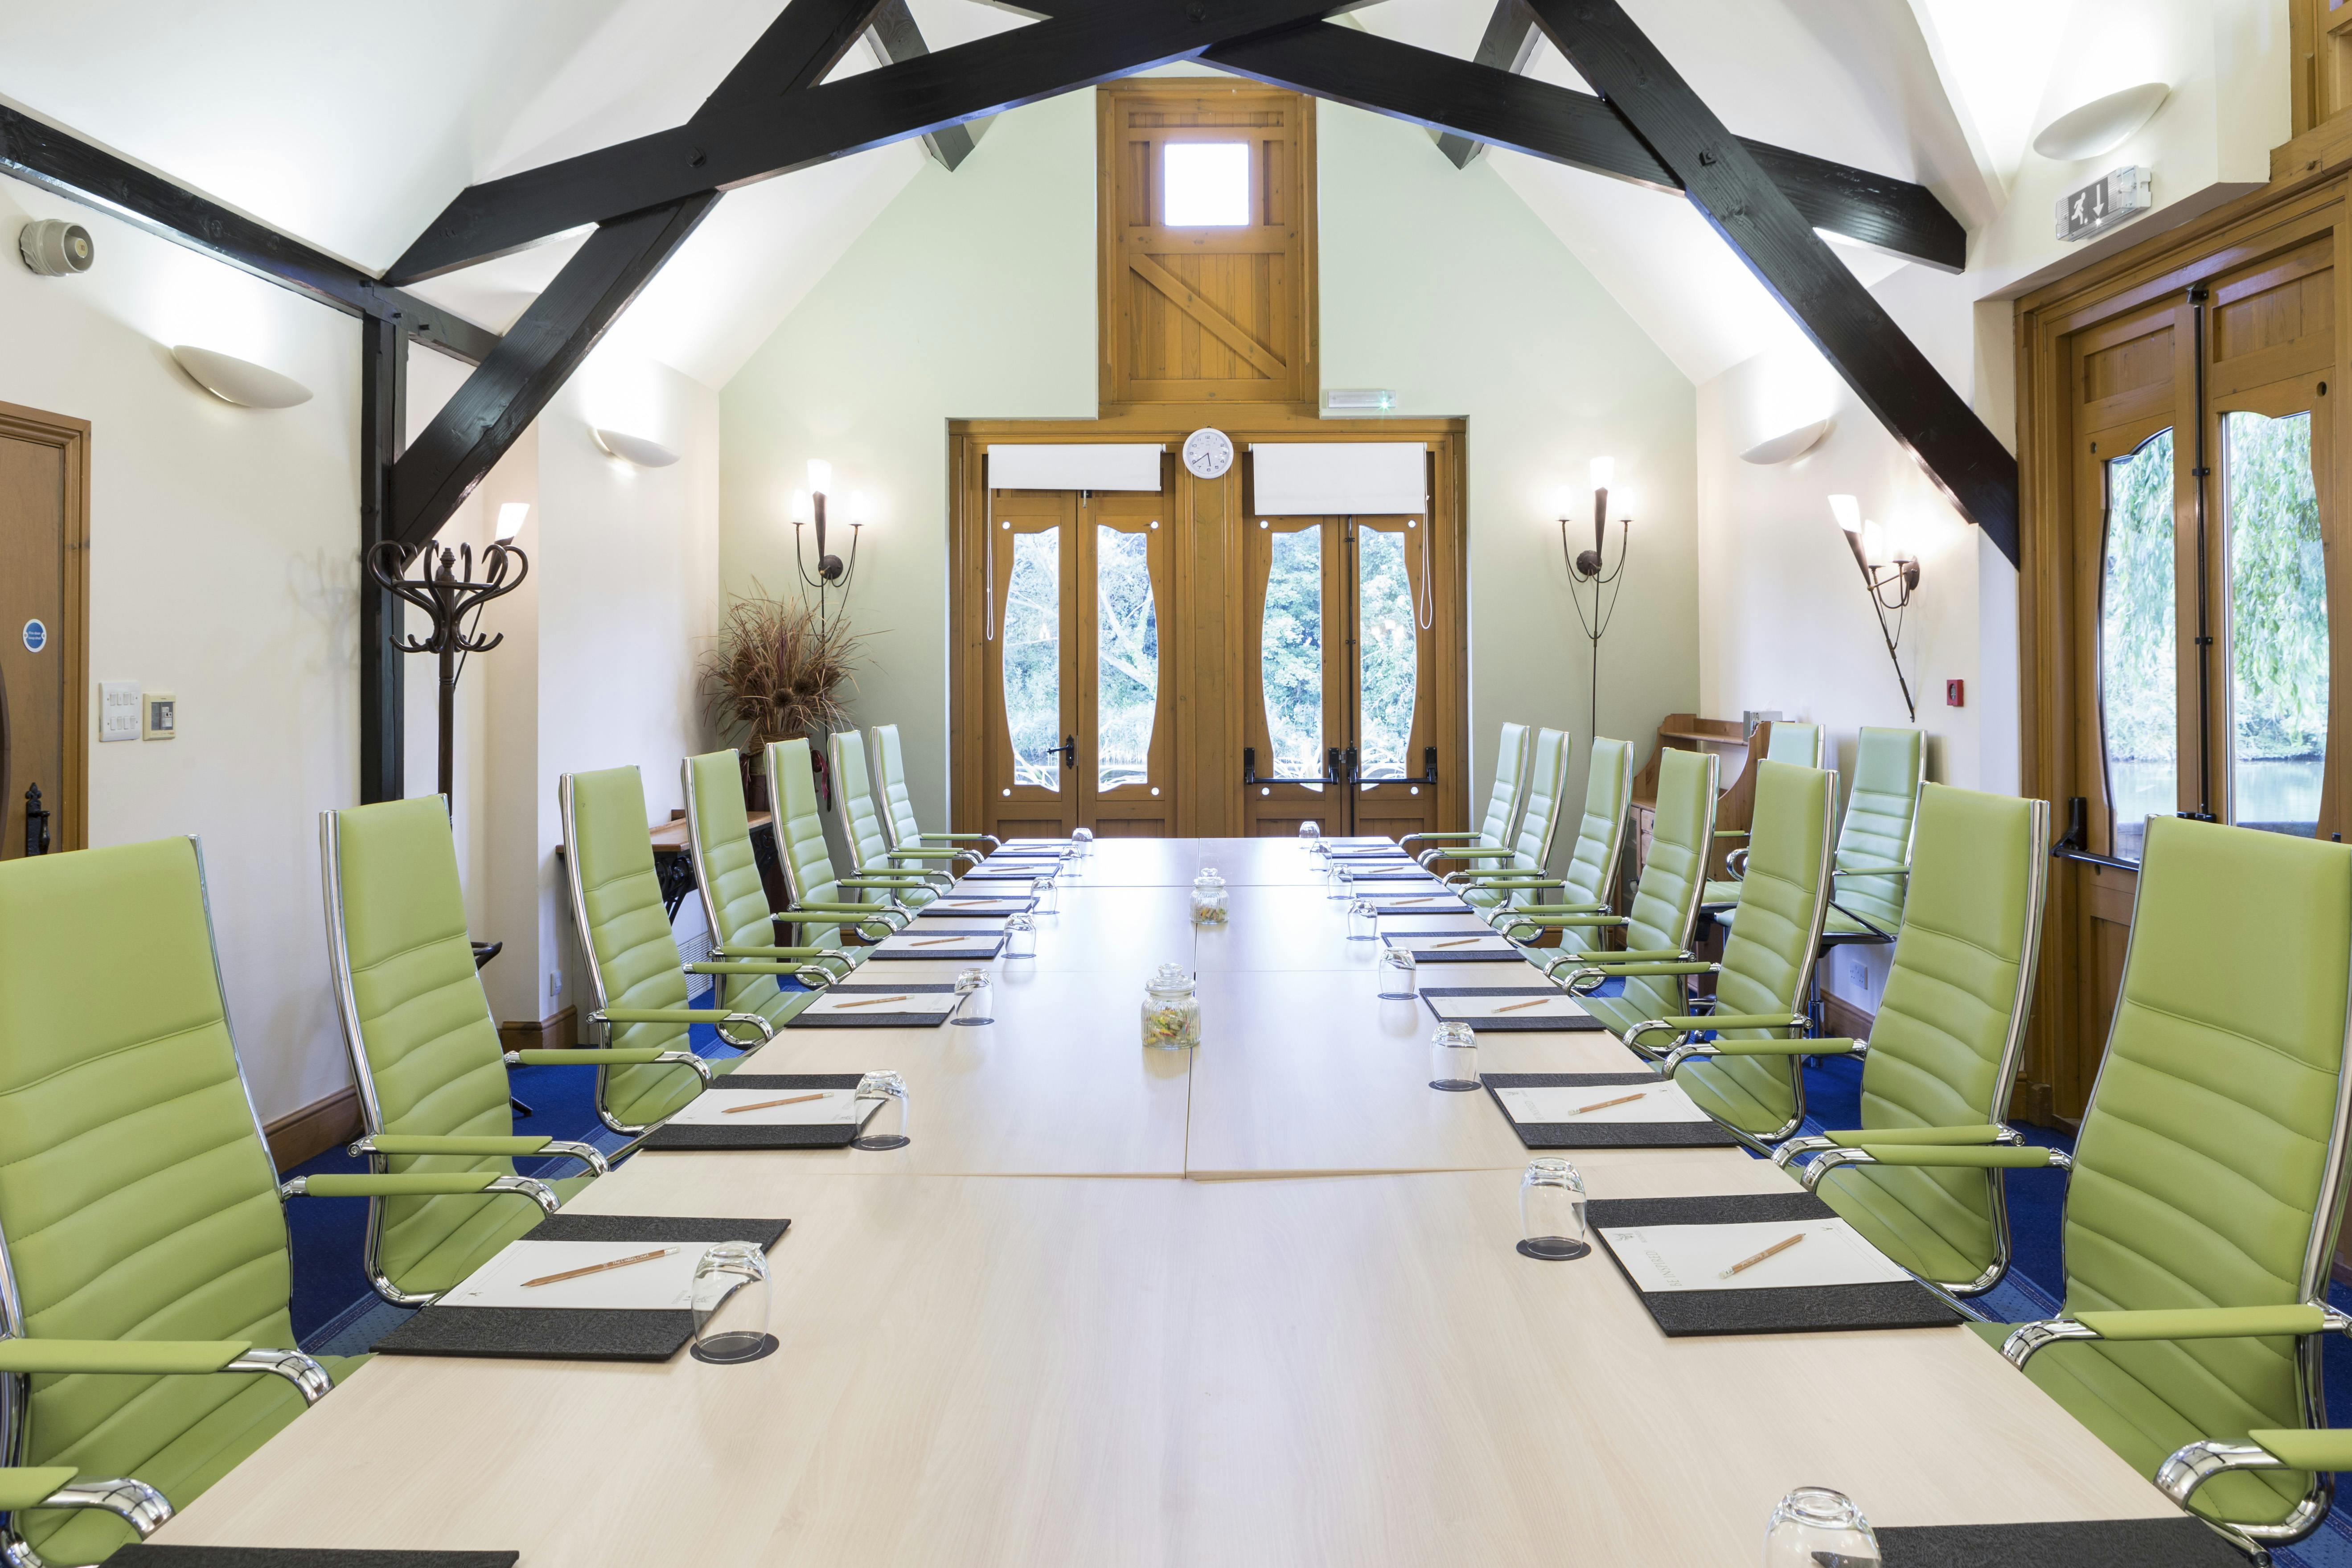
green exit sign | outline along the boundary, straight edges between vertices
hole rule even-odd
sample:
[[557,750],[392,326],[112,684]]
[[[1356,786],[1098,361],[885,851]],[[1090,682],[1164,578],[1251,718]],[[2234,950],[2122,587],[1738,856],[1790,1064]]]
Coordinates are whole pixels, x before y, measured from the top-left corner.
[[2094,237],[2147,210],[2153,206],[2152,170],[2132,164],[2115,170],[2100,180],[2064,195],[2057,201],[2055,237],[2063,242],[2075,242]]

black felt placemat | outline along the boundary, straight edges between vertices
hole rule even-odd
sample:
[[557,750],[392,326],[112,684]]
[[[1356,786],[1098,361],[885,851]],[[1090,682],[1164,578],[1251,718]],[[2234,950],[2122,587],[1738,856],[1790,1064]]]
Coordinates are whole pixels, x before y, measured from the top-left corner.
[[964,907],[943,907],[951,903],[965,903],[969,900],[948,900],[923,906],[914,911],[915,919],[958,920],[995,922],[1003,921],[1014,913],[1026,912],[1034,906],[1034,899],[1011,895],[979,895],[1001,900],[1006,907],[982,909]]
[[[783,1027],[807,1029],[908,1027],[943,1027],[950,1013],[880,1012],[862,1010],[855,1012],[815,1015],[809,1011],[800,1012],[785,1021]],[[827,988],[826,994],[865,994],[889,995],[953,993],[952,983],[912,983],[902,984],[837,984]]]
[[[669,1359],[693,1337],[693,1314],[685,1309],[536,1309],[431,1305],[414,1315],[373,1346],[377,1353],[519,1359],[660,1362]],[[788,1219],[640,1215],[558,1215],[546,1217],[521,1240],[705,1245],[746,1239],[772,1248],[789,1226]]]
[[[995,958],[1004,943],[1005,934],[1001,928],[970,934],[980,940],[971,944],[941,942],[935,946],[919,948],[910,946],[881,952],[877,943],[877,957],[889,962],[943,960],[982,961]],[[945,937],[948,932],[930,933]]]
[[[1513,948],[1496,949],[1469,946],[1443,948],[1433,945],[1438,940],[1454,940],[1441,932],[1423,933],[1431,940],[1432,945],[1423,945],[1418,938],[1398,941],[1385,934],[1381,939],[1384,946],[1405,948],[1412,952],[1417,963],[1429,964],[1457,963],[1524,963],[1523,955]],[[1462,937],[1483,933],[1462,932]]]
[[512,1568],[520,1559],[515,1551],[422,1551],[185,1545],[133,1542],[119,1548],[105,1563],[146,1568]]
[[1535,1149],[1706,1147],[1737,1146],[1737,1140],[1716,1122],[1521,1123],[1512,1121],[1496,1091],[1507,1088],[1603,1088],[1657,1085],[1663,1081],[1655,1073],[1529,1074],[1518,1073],[1480,1074],[1490,1096],[1527,1148]]
[[[1588,1032],[1604,1029],[1600,1020],[1590,1016],[1560,1017],[1517,1017],[1507,1016],[1459,1020],[1471,1023],[1479,1032]],[[1498,987],[1424,987],[1418,994],[1433,1016],[1444,1022],[1444,1016],[1429,998],[1554,996],[1563,994],[1557,986],[1506,986]]]
[[[1858,1285],[1636,1293],[1668,1337],[1885,1329],[1950,1327],[1965,1321],[1962,1315],[1920,1284],[1906,1281]],[[1623,1265],[1601,1232],[1608,1228],[1688,1225],[1711,1225],[1834,1218],[1834,1211],[1811,1194],[1793,1190],[1786,1194],[1726,1195],[1684,1198],[1596,1200],[1588,1205],[1588,1224],[1622,1274]]]
[[[821,1125],[695,1126],[663,1125],[646,1137],[640,1147],[656,1151],[767,1150],[846,1147],[858,1134],[859,1123]],[[778,1074],[758,1075],[739,1073],[718,1080],[714,1087],[757,1090],[855,1089],[863,1078],[861,1074]]]
[[1369,870],[1350,873],[1354,883],[1430,883],[1438,880],[1433,875],[1424,870],[1402,868],[1395,870]]
[[1979,1525],[1885,1527],[1876,1530],[1884,1568],[2244,1568],[2248,1559],[2194,1518],[2173,1518]]

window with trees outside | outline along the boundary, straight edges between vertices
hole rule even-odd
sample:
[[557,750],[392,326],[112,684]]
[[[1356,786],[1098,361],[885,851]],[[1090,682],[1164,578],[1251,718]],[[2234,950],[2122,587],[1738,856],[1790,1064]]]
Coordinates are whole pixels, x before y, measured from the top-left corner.
[[2275,418],[2240,410],[2222,416],[2223,479],[2227,534],[2231,720],[2228,728],[2233,821],[2243,826],[2307,837],[2315,834],[2319,816],[2329,700],[2329,638],[2324,555],[2311,455],[2311,414]]
[[2177,605],[2173,507],[2175,437],[2169,428],[2149,438],[2132,453],[2106,463],[2107,516],[2100,608],[2100,701],[2116,857],[2136,860],[2141,856],[2147,816],[2178,811],[2179,743]]
[[1324,774],[1323,686],[1323,584],[1320,531],[1312,528],[1273,534],[1260,649],[1262,688],[1274,754],[1275,777],[1312,780]]
[[1159,632],[1150,566],[1148,534],[1098,524],[1097,532],[1097,788],[1142,784],[1149,780],[1150,745],[1159,697]]
[[1408,777],[1407,754],[1412,731],[1417,676],[1416,605],[1406,556],[1406,536],[1402,532],[1361,527],[1357,530],[1359,631],[1359,777],[1366,780]]
[[1013,559],[1003,621],[1004,701],[1017,784],[1059,790],[1060,739],[1061,614],[1059,529],[1012,534]]

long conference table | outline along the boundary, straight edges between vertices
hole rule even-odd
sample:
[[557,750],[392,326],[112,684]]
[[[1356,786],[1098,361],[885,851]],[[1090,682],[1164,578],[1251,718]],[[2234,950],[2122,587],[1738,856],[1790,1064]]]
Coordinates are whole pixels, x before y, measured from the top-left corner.
[[[912,1143],[898,1152],[642,1152],[579,1194],[571,1213],[791,1218],[771,1257],[777,1354],[739,1366],[378,1357],[166,1525],[157,1542],[520,1551],[525,1566],[565,1564],[1742,1564],[1753,1562],[1772,1505],[1800,1483],[1845,1490],[1879,1526],[2173,1516],[2151,1486],[1965,1329],[1665,1339],[1605,1255],[1551,1264],[1518,1255],[1517,1179],[1530,1155],[1487,1095],[1433,1092],[1425,1007],[1376,999],[1371,942],[1351,942],[1307,853],[1292,840],[1104,840],[1065,878],[1034,962],[996,963],[992,1026],[782,1031],[751,1071],[900,1071],[910,1089]],[[1788,1191],[1788,1177],[1736,1149],[1580,1151],[1573,1157],[1595,1199]],[[1482,1034],[1486,1071],[1629,1071],[1635,1062],[1610,1035]],[[1138,1019],[1146,976],[1167,961],[1197,969],[1204,1039],[1193,1052],[1143,1049]],[[1186,891],[1204,864],[1232,886],[1229,926],[1195,931]],[[1444,984],[1526,985],[1519,963],[1449,964]],[[859,981],[948,979],[957,964],[874,962]]]

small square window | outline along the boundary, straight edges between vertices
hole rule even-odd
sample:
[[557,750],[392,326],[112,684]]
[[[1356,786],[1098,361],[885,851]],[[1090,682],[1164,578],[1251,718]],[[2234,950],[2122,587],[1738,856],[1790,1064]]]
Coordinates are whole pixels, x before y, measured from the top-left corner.
[[1251,224],[1250,148],[1247,142],[1169,142],[1163,149],[1162,223],[1170,227],[1242,226]]

